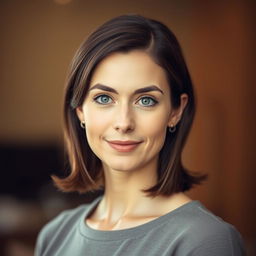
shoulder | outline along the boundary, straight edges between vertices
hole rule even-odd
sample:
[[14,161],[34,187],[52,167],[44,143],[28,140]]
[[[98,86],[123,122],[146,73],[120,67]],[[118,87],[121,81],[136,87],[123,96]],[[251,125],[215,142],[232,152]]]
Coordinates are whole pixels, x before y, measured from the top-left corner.
[[41,255],[45,248],[54,243],[55,244],[61,243],[62,240],[67,236],[73,232],[75,232],[75,230],[78,226],[81,221],[82,217],[86,215],[90,210],[95,201],[90,204],[84,204],[77,207],[73,209],[69,209],[62,212],[45,225],[41,230],[38,235],[36,245],[36,254],[34,255]]
[[189,247],[191,252],[195,252],[191,255],[228,255],[232,256],[239,255],[245,255],[243,242],[240,234],[233,225],[229,224],[219,217],[215,215],[211,212],[199,202],[197,201],[191,203],[189,207],[185,208],[178,218],[182,224],[183,235],[184,243]]
[[39,234],[39,239],[40,237],[44,237],[46,238],[54,232],[54,233],[59,229],[63,229],[63,227],[69,226],[73,225],[86,210],[88,206],[86,205],[82,205],[78,207],[73,209],[69,209],[62,212],[45,225],[42,229]]

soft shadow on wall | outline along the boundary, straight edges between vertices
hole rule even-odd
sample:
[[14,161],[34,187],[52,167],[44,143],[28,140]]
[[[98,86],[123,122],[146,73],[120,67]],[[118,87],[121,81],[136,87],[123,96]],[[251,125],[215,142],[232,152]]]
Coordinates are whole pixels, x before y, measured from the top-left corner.
[[253,1],[234,1],[230,4],[219,1],[165,1],[161,0],[156,3],[152,0],[130,1],[120,1],[112,0],[107,3],[97,0],[91,1],[73,0],[22,1],[15,0],[0,2],[0,14],[4,35],[1,40],[2,58],[0,75],[1,91],[0,112],[1,118],[0,141],[0,150],[2,177],[0,183],[0,251],[0,255],[33,255],[33,248],[38,231],[45,222],[62,210],[92,199],[95,195],[83,197],[74,194],[68,195],[55,191],[48,175],[55,173],[62,174],[66,170],[63,152],[62,131],[62,99],[64,82],[69,63],[75,51],[83,39],[96,27],[112,17],[127,13],[137,13],[163,21],[174,31],[182,45],[196,89],[198,101],[198,109],[194,126],[184,153],[184,161],[190,169],[209,173],[210,177],[206,184],[191,191],[191,196],[202,201],[215,213],[236,226],[246,240],[249,255],[255,255],[255,201],[252,197],[255,177],[254,144],[256,126],[254,117],[255,101],[255,80],[254,75],[255,43]]

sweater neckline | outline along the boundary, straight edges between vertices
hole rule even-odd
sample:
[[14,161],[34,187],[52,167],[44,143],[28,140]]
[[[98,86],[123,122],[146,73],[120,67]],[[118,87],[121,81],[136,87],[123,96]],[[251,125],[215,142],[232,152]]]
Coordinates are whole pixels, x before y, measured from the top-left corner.
[[186,209],[194,208],[196,206],[200,206],[202,207],[201,203],[197,200],[193,200],[155,219],[140,225],[131,228],[116,230],[99,230],[91,228],[85,221],[90,214],[97,206],[102,198],[102,195],[93,201],[88,207],[82,215],[80,219],[79,226],[80,234],[85,237],[95,240],[109,241],[110,240],[122,240],[130,238],[135,238],[148,232],[155,228],[165,224],[165,222],[170,220],[170,218],[178,214]]

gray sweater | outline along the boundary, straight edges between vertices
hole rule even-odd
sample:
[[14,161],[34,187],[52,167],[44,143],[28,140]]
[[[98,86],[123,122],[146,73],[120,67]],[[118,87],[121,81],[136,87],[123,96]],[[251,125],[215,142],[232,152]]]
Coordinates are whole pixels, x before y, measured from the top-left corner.
[[242,239],[240,235],[233,226],[227,223],[207,210],[199,201],[192,201],[154,220],[136,227],[122,230],[110,231],[102,231],[93,229],[86,225],[84,220],[96,206],[101,198],[98,198],[90,204],[81,206],[75,209],[65,211],[50,222],[42,229],[38,237],[36,247],[36,256],[115,256],[123,255],[128,256],[171,256],[236,256],[245,255]]

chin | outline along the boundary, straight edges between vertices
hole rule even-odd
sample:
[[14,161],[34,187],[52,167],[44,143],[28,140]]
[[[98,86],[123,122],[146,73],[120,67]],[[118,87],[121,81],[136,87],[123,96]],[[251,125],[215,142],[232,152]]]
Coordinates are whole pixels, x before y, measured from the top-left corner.
[[139,168],[140,167],[136,164],[132,164],[129,160],[129,162],[123,161],[119,163],[106,163],[106,168],[109,169],[116,171],[129,172],[133,171],[134,170]]

